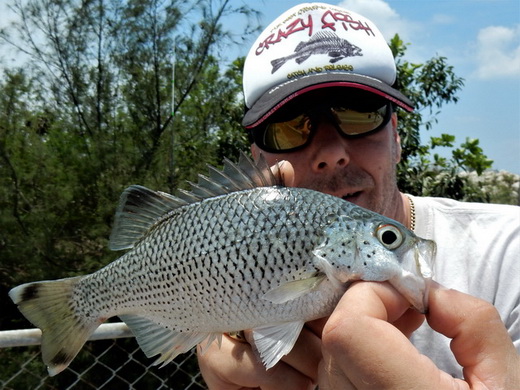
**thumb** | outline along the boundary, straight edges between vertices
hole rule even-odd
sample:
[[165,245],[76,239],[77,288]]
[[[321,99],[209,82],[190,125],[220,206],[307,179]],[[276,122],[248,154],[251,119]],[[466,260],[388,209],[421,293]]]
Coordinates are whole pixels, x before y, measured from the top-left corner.
[[520,358],[504,325],[495,307],[486,301],[474,297],[455,290],[449,290],[434,282],[429,298],[429,312],[427,316],[428,322],[433,329],[452,339],[450,346],[458,362],[464,369],[464,376],[472,388],[483,384],[491,388],[520,388]]
[[275,177],[280,177],[284,185],[288,187],[294,187],[294,169],[292,165],[289,161],[283,160],[276,164],[271,167],[272,172]]

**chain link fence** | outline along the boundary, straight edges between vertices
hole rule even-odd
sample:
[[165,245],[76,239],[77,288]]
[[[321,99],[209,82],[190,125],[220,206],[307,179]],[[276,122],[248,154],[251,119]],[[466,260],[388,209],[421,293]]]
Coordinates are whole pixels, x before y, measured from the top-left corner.
[[177,357],[173,362],[162,368],[152,365],[154,359],[147,358],[138,346],[136,340],[126,332],[115,334],[102,331],[85,344],[82,350],[66,370],[54,377],[50,377],[42,361],[39,343],[40,330],[23,330],[0,332],[0,359],[2,363],[0,369],[0,389],[7,390],[43,389],[48,390],[63,390],[67,389],[82,390],[102,389],[111,390],[127,389],[150,390],[161,389],[198,390],[206,388],[198,369],[195,350]]

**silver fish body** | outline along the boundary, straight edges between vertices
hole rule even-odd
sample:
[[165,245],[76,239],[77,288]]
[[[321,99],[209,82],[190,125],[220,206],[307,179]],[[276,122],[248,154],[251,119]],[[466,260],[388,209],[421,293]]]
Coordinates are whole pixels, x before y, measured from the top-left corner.
[[[158,361],[166,364],[179,354],[206,340],[206,344],[220,338],[223,332],[252,329],[256,349],[268,369],[292,348],[305,322],[330,314],[350,282],[361,279],[381,281],[388,280],[419,310],[425,311],[434,243],[419,238],[396,222],[337,198],[311,190],[281,187],[266,171],[254,168],[247,159],[237,167],[229,163],[221,176],[217,173],[210,179],[203,177],[191,192],[178,197],[136,186],[129,187],[123,195],[111,240],[112,249],[131,248],[121,258],[91,275],[50,282],[28,283],[11,290],[10,296],[26,317],[43,330],[42,354],[52,376],[69,364],[90,334],[107,318],[118,316],[130,327],[147,356],[161,355]],[[61,319],[49,321],[49,316]]]

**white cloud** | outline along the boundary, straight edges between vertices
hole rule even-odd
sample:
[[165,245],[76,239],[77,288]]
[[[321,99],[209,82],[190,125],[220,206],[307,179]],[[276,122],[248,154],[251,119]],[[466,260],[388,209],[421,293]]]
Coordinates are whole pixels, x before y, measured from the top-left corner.
[[478,34],[476,54],[477,68],[475,74],[478,78],[485,79],[492,79],[504,77],[520,77],[520,24],[515,27],[492,26],[481,29]]
[[418,25],[403,18],[386,2],[382,0],[343,0],[338,5],[352,11],[360,14],[366,17],[375,23],[387,41],[388,41],[397,33],[405,42],[410,40]]

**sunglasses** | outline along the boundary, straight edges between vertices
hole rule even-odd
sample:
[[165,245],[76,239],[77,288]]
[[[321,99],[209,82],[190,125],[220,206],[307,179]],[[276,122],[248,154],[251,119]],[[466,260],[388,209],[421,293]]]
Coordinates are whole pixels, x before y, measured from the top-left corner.
[[263,150],[273,153],[284,153],[299,150],[310,144],[320,122],[326,120],[333,124],[340,135],[346,138],[357,138],[372,134],[384,128],[390,120],[393,111],[391,103],[387,103],[378,108],[347,108],[339,106],[328,105],[310,109],[304,113],[295,116],[290,114],[269,123],[249,129],[250,140]]

